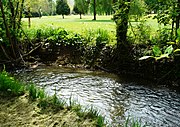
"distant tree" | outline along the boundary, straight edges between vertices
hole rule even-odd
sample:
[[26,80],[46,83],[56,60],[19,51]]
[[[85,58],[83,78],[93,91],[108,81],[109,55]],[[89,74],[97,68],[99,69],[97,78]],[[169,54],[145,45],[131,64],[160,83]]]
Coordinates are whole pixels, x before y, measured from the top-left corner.
[[92,20],[96,20],[96,2],[98,1],[94,0],[93,1],[93,10],[94,14],[93,12],[94,16],[94,19]]
[[56,3],[57,3],[56,8],[56,13],[60,15],[62,15],[62,16],[64,20],[64,15],[69,15],[70,13],[70,8],[68,4],[67,5],[67,0],[57,0]]
[[91,0],[90,3],[90,8],[89,6],[90,10],[90,11],[94,16],[94,20],[96,20],[96,14],[102,15],[106,14],[104,15],[109,15],[114,13],[114,11],[113,6],[116,1],[117,3],[117,0]]
[[163,24],[165,25],[170,24],[172,25],[172,29],[171,27],[172,32],[171,34],[172,36],[175,32],[176,37],[178,33],[177,29],[178,30],[180,27],[180,0],[158,0],[158,3],[154,6],[158,7],[157,15],[156,15],[153,17],[157,19],[158,23]]
[[50,15],[53,15],[53,1],[52,0],[48,0],[50,11]]
[[146,10],[146,8],[144,0],[132,0],[130,6],[130,8],[129,13],[131,17],[132,15],[133,19],[134,17],[136,21],[145,14]]
[[153,12],[156,13],[158,10],[158,5],[157,7],[158,3],[158,0],[144,0],[145,4],[146,4],[150,14],[151,13]]
[[[39,17],[40,13],[39,12],[40,10],[39,9],[41,8],[41,12],[42,16],[45,15],[52,15],[52,12],[55,13],[54,10],[55,12],[55,6],[54,8],[55,2],[52,0],[25,0],[25,4],[24,2],[25,7],[24,10],[26,14],[28,12],[28,8],[30,8],[31,16],[32,17]],[[27,18],[27,15],[26,16]]]
[[80,19],[82,19],[82,14],[86,14],[88,11],[89,1],[85,0],[75,0],[75,3],[73,11],[78,14],[80,14]]
[[112,14],[113,10],[113,0],[98,0],[96,4],[97,4],[97,13],[101,15],[105,15],[104,14],[108,15]]

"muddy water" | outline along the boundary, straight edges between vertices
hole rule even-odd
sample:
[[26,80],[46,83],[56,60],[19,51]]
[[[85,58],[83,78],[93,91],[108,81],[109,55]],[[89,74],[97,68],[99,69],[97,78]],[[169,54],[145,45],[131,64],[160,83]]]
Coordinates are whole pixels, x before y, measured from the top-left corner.
[[129,116],[141,120],[141,122],[147,125],[154,127],[176,127],[180,126],[180,91],[170,90],[167,88],[153,88],[149,86],[147,87],[147,83],[141,84],[135,83],[131,81],[124,81],[118,77],[114,75],[100,72],[96,72],[80,70],[68,68],[47,67],[45,68],[39,68],[34,70],[28,71],[22,71],[18,73],[18,77],[22,80],[36,83],[39,87],[45,88],[45,90],[49,95],[53,95],[56,90],[59,97],[69,99],[71,95],[73,99],[79,102],[84,106],[91,105],[95,107],[99,110],[102,115],[106,116],[106,120],[114,126],[117,126],[125,121],[123,120]]

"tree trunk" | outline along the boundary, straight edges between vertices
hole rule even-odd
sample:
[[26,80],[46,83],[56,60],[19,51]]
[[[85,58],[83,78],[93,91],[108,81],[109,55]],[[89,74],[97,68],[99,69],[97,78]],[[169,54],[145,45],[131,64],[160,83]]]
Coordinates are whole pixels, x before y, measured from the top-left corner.
[[22,1],[19,14],[18,25],[19,30],[20,28],[20,26],[22,17],[24,4],[24,0],[22,0]]
[[[121,13],[121,15],[116,23],[117,24],[116,28],[117,36],[116,34],[117,38],[117,47],[121,46],[122,45],[127,45],[127,37],[128,25],[128,21],[129,9],[131,7],[124,2],[121,6],[121,7],[123,10],[124,11],[119,13]],[[131,0],[127,1],[130,2],[130,1]],[[126,9],[127,7],[128,9]]]
[[62,15],[63,20],[64,19],[64,15]]
[[94,0],[93,3],[93,7],[94,11],[93,9],[94,13],[94,19],[92,20],[96,20],[96,0]]
[[30,11],[30,7],[28,7],[28,19],[29,29],[31,26],[31,18],[30,20],[31,16]]
[[2,15],[3,21],[5,28],[6,32],[6,36],[8,39],[11,45],[12,50],[14,58],[15,57],[16,57],[14,49],[14,45],[12,40],[10,32],[9,27],[6,21],[6,17],[5,17],[3,5],[1,0],[0,1],[0,6]]
[[80,19],[82,19],[82,14],[80,12]]
[[177,6],[178,12],[177,10],[178,13],[176,19],[176,37],[177,35],[177,30],[179,29],[180,23],[180,0],[178,0]]

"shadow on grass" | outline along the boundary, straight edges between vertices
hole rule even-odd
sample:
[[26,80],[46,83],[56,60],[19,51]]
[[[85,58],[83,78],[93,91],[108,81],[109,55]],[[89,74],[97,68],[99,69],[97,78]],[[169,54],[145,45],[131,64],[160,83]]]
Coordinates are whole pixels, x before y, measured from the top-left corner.
[[75,22],[113,22],[113,20],[90,20],[80,19],[82,20],[78,20]]

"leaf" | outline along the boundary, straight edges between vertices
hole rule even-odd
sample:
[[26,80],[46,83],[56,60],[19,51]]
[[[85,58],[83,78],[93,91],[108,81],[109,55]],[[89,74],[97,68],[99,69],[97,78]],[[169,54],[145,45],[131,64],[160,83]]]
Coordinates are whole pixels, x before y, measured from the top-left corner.
[[175,45],[177,43],[175,42],[167,42],[168,45]]
[[158,46],[154,46],[153,49],[152,49],[155,57],[161,56],[162,53],[159,47]]
[[169,47],[167,47],[164,53],[164,54],[168,54],[168,55],[172,54],[173,50],[173,48],[171,44]]
[[177,34],[180,39],[180,28],[177,29]]
[[180,49],[176,49],[175,51],[174,49],[174,53],[180,53]]
[[168,54],[162,54],[161,56],[157,57],[154,58],[157,60],[164,59],[165,58],[169,58]]
[[144,56],[140,58],[139,59],[139,60],[143,60],[154,59],[154,57],[152,56]]

